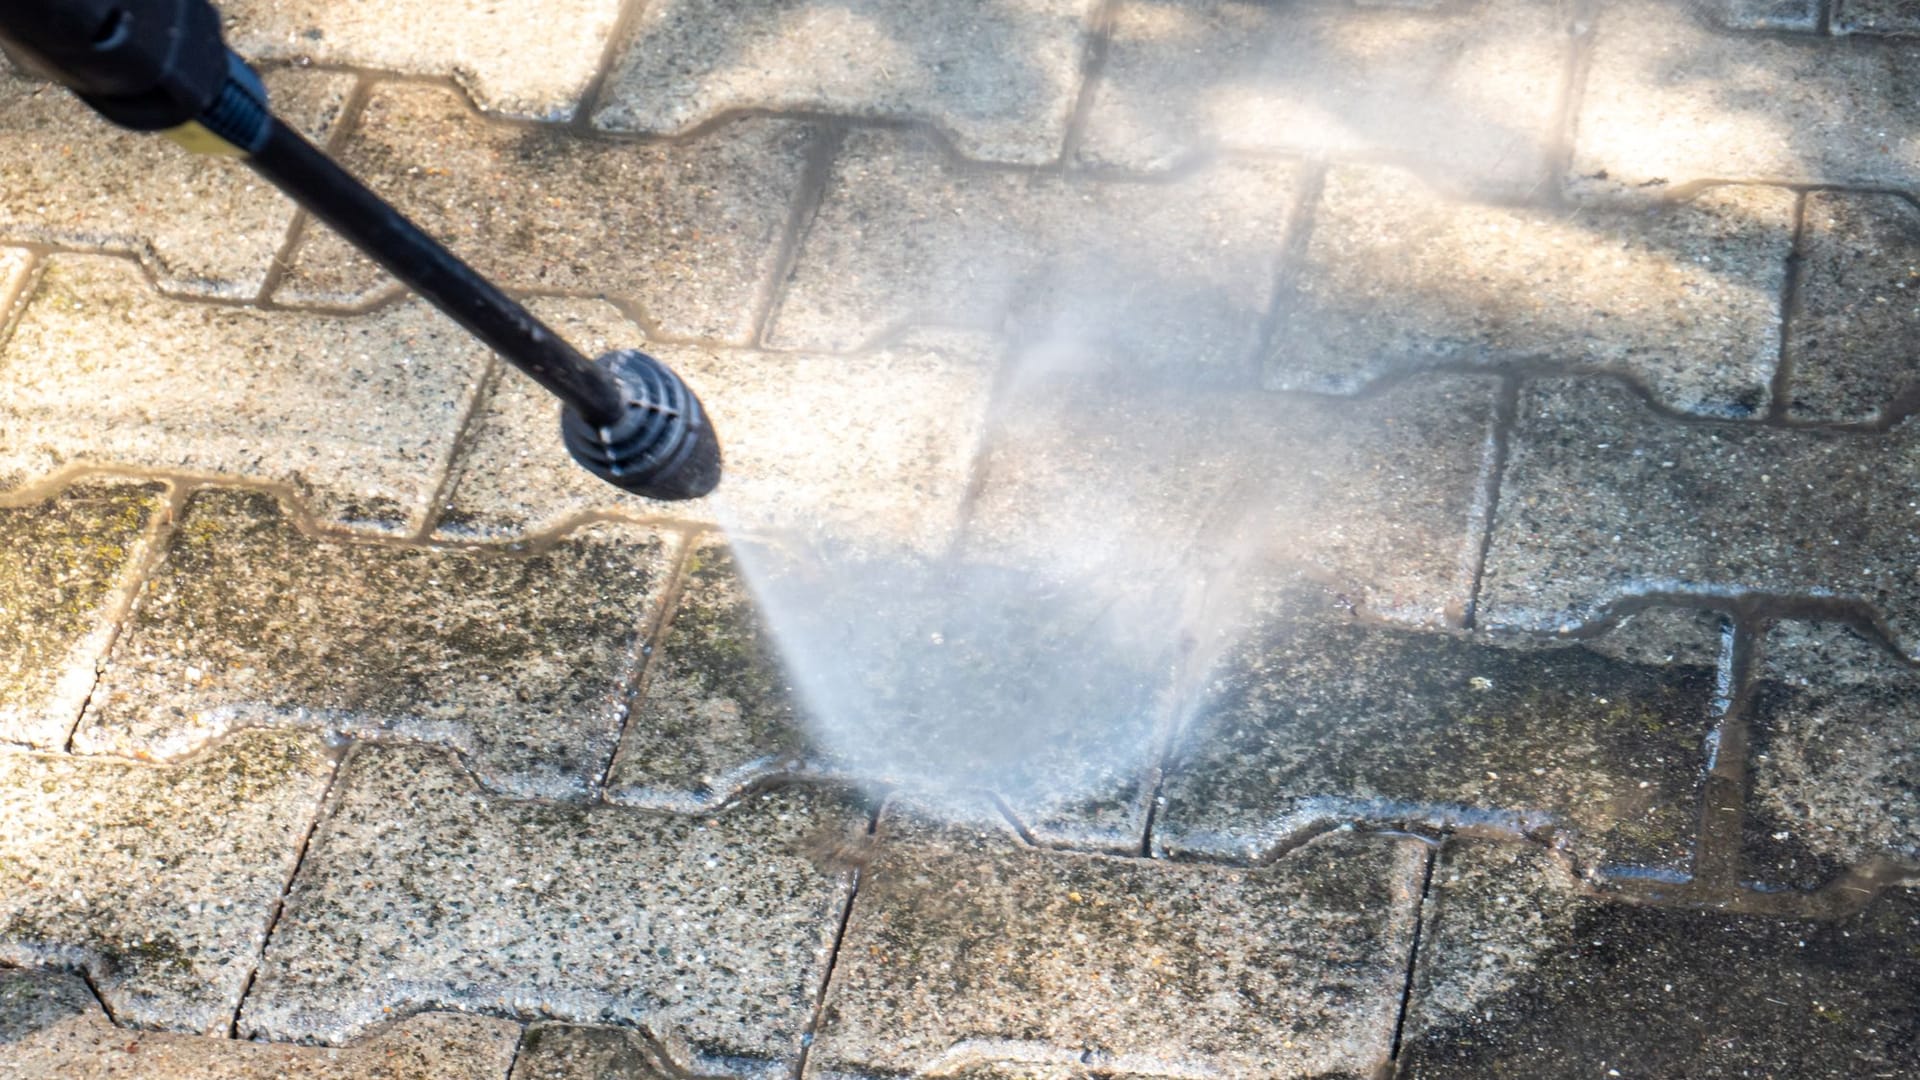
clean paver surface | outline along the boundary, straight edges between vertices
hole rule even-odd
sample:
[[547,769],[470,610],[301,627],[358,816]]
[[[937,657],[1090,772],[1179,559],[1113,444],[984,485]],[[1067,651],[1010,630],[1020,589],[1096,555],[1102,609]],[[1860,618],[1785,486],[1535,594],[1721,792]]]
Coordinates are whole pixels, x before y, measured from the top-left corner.
[[980,0],[575,0],[535,5],[228,0],[227,39],[258,64],[279,111],[587,353],[644,348],[699,391],[725,447],[721,489],[686,504],[625,495],[571,462],[553,400],[244,167],[110,127],[59,89],[0,63],[0,1078],[490,1080],[1362,1080],[1485,1077],[1893,1078],[1920,1074],[1920,528],[1920,9],[1910,0]]

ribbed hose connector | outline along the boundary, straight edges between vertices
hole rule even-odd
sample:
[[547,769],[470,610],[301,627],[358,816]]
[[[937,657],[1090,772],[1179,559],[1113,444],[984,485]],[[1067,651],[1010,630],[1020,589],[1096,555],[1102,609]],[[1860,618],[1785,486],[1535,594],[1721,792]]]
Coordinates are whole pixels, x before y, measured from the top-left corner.
[[562,437],[569,451],[579,464],[616,487],[656,500],[685,500],[710,494],[720,480],[722,465],[719,442],[698,399],[670,368],[638,350],[621,350],[598,357],[594,363],[614,376],[625,392],[626,414],[613,427],[593,427],[572,408],[562,410]]

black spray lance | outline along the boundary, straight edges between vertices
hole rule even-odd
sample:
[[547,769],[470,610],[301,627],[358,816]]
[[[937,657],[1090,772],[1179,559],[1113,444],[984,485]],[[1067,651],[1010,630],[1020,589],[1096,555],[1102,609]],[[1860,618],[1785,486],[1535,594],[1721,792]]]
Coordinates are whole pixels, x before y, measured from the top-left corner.
[[622,349],[590,362],[556,333],[373,193],[271,113],[258,75],[223,43],[219,14],[206,0],[0,0],[0,41],[22,66],[66,85],[105,118],[126,128],[163,132],[191,151],[242,157],[253,169],[561,400],[564,445],[582,466],[620,488],[655,499],[687,499],[708,494],[720,480],[719,444],[698,399],[669,368],[642,352]]

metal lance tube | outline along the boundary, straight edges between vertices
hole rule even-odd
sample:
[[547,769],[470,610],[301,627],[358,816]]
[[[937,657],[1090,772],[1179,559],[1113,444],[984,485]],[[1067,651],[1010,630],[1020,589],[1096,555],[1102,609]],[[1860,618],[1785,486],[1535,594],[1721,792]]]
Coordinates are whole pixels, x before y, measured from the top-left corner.
[[161,131],[192,151],[242,157],[253,169],[562,401],[562,440],[579,464],[616,486],[655,499],[683,499],[704,496],[720,482],[721,458],[718,440],[697,397],[668,367],[644,353],[625,349],[590,361],[551,329],[270,113],[262,81],[221,39],[219,17],[207,0],[3,0],[0,4],[0,42],[26,66],[65,84],[108,120],[138,130]]

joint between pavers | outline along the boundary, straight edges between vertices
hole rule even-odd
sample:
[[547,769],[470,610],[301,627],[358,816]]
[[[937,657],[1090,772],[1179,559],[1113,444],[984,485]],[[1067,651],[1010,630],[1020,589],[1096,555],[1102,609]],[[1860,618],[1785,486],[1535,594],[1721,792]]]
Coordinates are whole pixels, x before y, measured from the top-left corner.
[[1477,545],[1470,549],[1470,581],[1468,597],[1460,623],[1462,630],[1475,630],[1488,556],[1492,545],[1499,505],[1499,496],[1508,464],[1514,428],[1517,422],[1520,379],[1506,376],[1502,381],[1495,403],[1494,413],[1482,466],[1483,474],[1470,511],[1470,522],[1479,525]]
[[1568,51],[1544,163],[1545,201],[1552,206],[1564,205],[1566,185],[1570,178],[1577,142],[1579,113],[1584,100],[1597,39],[1594,30],[1598,14],[1598,4],[1593,0],[1575,0],[1567,14],[1569,20]]
[[592,119],[600,104],[606,85],[632,36],[641,15],[649,5],[650,0],[622,0],[619,10],[604,42],[599,56],[566,126],[577,132],[584,133],[597,131]]
[[1064,171],[1070,169],[1084,139],[1090,116],[1099,87],[1104,80],[1115,22],[1122,0],[1103,0],[1092,21],[1080,66],[1080,82],[1062,139],[1059,168]]
[[634,672],[631,683],[624,689],[624,707],[619,729],[613,743],[614,748],[589,797],[608,804],[607,794],[613,774],[626,750],[626,738],[634,716],[651,688],[651,678],[682,601],[690,568],[701,532],[684,538],[677,551],[658,605],[652,617],[651,624],[636,635],[630,655]]
[[1806,227],[1807,193],[1803,191],[1796,195],[1792,214],[1791,235],[1779,301],[1778,344],[1775,369],[1770,384],[1770,399],[1766,417],[1777,422],[1789,419],[1794,375],[1792,360],[1793,339],[1804,305],[1807,236]]
[[[269,263],[260,288],[256,292],[255,305],[265,310],[273,310],[272,297],[291,268],[313,220],[311,213],[302,205],[296,204],[280,246]],[[358,131],[370,97],[370,79],[364,75],[356,75],[354,83],[342,101],[338,118],[328,131],[321,147],[327,154],[337,159],[341,150]]]
[[1303,167],[1279,250],[1274,255],[1272,287],[1256,339],[1253,355],[1249,359],[1251,374],[1257,383],[1263,380],[1267,360],[1275,351],[1280,330],[1298,286],[1298,281],[1312,237],[1330,166],[1324,162],[1315,162]]
[[486,357],[484,369],[466,410],[457,423],[446,457],[431,492],[419,526],[407,538],[417,543],[428,543],[450,507],[448,502],[468,461],[466,456],[479,423],[478,418],[484,415],[503,376],[501,361],[491,353]]
[[1403,1036],[1413,997],[1428,906],[1431,898],[1434,873],[1438,858],[1437,845],[1428,845],[1423,853],[1424,862],[1420,892],[1416,898],[1412,915],[1412,934],[1408,949],[1405,979],[1392,1033],[1388,1057],[1381,1070],[1381,1076],[1390,1078],[1396,1074],[1401,1053]]
[[749,340],[755,347],[765,348],[788,291],[787,286],[799,262],[802,247],[825,201],[834,163],[838,158],[845,140],[845,128],[839,125],[813,124],[810,128],[807,152],[770,273],[755,298]]

